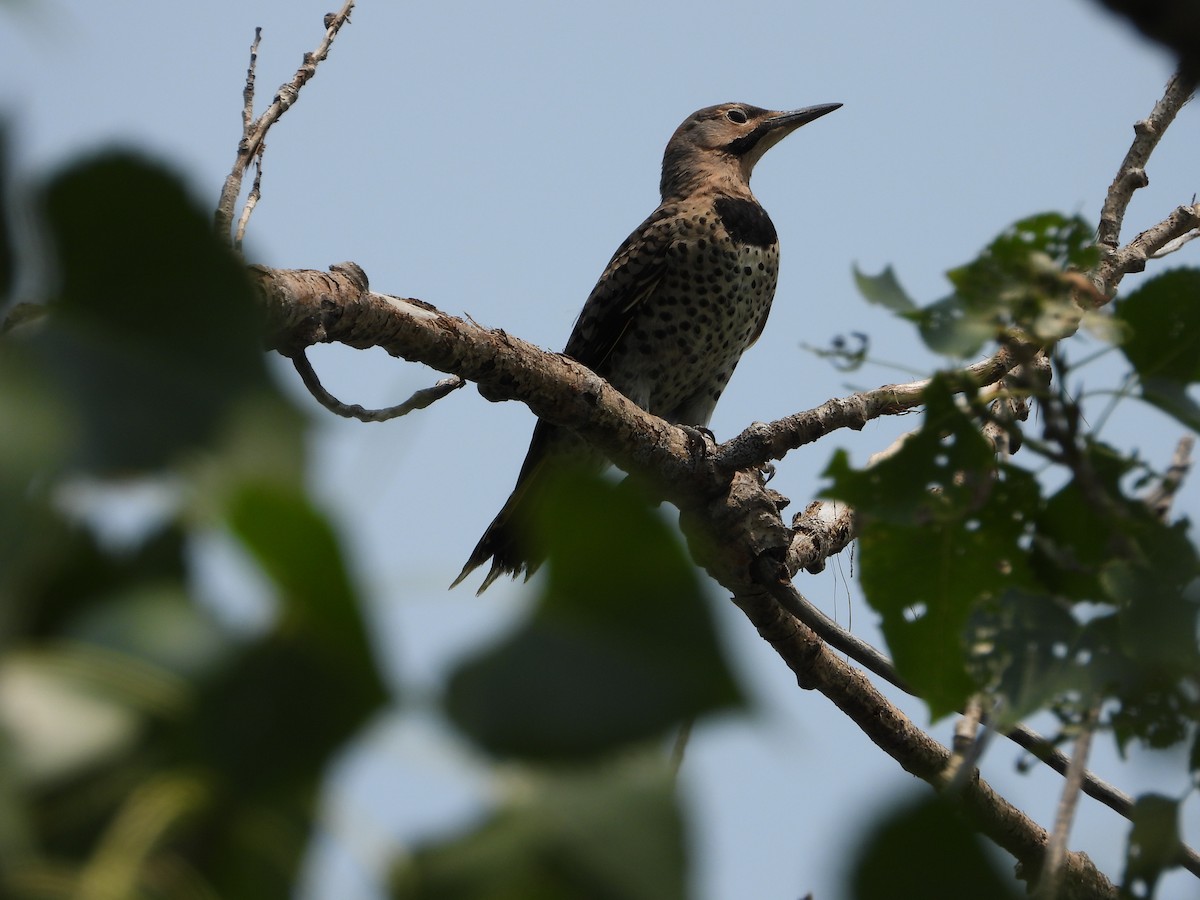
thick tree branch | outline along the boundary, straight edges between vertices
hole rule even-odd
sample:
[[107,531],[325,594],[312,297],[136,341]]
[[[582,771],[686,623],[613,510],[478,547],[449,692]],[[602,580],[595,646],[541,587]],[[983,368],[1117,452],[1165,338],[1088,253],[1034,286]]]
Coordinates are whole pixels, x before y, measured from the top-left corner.
[[[889,660],[873,647],[841,629],[800,596],[789,580],[774,579],[766,588],[755,580],[754,565],[764,559],[785,562],[784,572],[818,569],[825,558],[844,548],[854,536],[852,512],[842,504],[814,503],[787,528],[780,517],[780,499],[749,472],[726,475],[716,456],[694,458],[694,445],[680,429],[644,412],[587,369],[564,356],[543,351],[509,335],[450,316],[421,301],[372,293],[362,269],[350,263],[334,266],[331,272],[253,268],[268,314],[269,346],[291,357],[314,343],[339,342],[355,347],[381,346],[393,355],[477,382],[482,395],[493,400],[516,399],[526,403],[538,415],[580,431],[626,470],[648,476],[692,521],[688,534],[716,534],[722,562],[713,562],[712,547],[702,540],[695,548],[697,557],[736,596],[749,585],[771,597],[778,613],[805,630],[814,642],[825,641],[880,676],[904,688]],[[873,416],[902,412],[918,400],[920,382],[856,395],[851,405]],[[1032,732],[1018,728],[1009,737],[1062,774],[1070,760]],[[1083,790],[1127,816],[1132,800],[1089,775]],[[1009,372],[1013,357],[1007,351],[970,369],[971,384]],[[813,431],[845,426],[854,417],[822,414],[819,409],[792,419],[814,419]],[[1037,845],[1038,840],[1027,835],[1016,844]],[[787,437],[779,445],[765,440],[758,448],[786,446]],[[1012,828],[1007,812],[998,818]],[[1027,855],[1027,866],[1041,858]]]
[[258,282],[268,317],[268,346],[291,358],[315,343],[336,342],[361,349],[377,345],[395,356],[473,381],[488,400],[521,400],[538,415],[578,431],[627,471],[651,475],[668,499],[719,490],[722,479],[711,465],[693,458],[692,443],[684,431],[640,409],[587,368],[562,355],[547,352],[498,330],[490,330],[444,313],[422,301],[388,296],[370,291],[365,274],[354,263],[344,263],[327,273],[313,270],[279,270],[256,266],[250,269]]

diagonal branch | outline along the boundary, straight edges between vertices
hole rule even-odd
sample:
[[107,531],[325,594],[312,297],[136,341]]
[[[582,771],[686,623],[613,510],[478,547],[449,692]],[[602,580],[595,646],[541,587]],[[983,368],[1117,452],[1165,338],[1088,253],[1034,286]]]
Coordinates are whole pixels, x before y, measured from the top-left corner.
[[[764,466],[769,461],[782,459],[789,451],[814,442],[835,430],[846,428],[861,430],[868,422],[881,416],[902,414],[923,404],[930,379],[921,379],[907,384],[889,385],[831,400],[813,409],[791,415],[771,423],[755,423],[737,436],[719,446],[716,453],[716,465],[729,472]],[[987,359],[966,367],[958,373],[951,373],[950,378],[962,393],[996,383],[1022,361],[1009,349],[1002,348]]]
[[[312,344],[333,341],[356,347],[381,346],[393,355],[474,381],[487,400],[520,399],[541,417],[576,430],[625,470],[647,476],[683,514],[698,557],[796,673],[802,687],[819,689],[906,769],[942,789],[950,752],[906,719],[855,669],[839,660],[820,635],[791,613],[773,590],[763,587],[761,566],[780,591],[794,591],[782,560],[803,561],[802,545],[779,517],[781,498],[765,489],[754,473],[730,473],[710,454],[704,456],[682,430],[641,410],[589,370],[561,354],[548,353],[507,334],[450,316],[421,301],[386,296],[370,291],[365,274],[354,264],[342,264],[327,272],[251,267],[267,316],[269,346],[292,358]],[[962,799],[979,830],[1017,857],[1031,880],[1039,871],[1048,835],[975,775],[962,787]],[[1065,869],[1070,896],[1115,897],[1112,886],[1082,854],[1068,854]],[[826,548],[840,548],[852,533],[848,519],[836,513],[829,517]],[[872,409],[875,415],[904,411],[904,403],[878,401]],[[1007,363],[993,360],[981,365],[976,374],[1006,371]],[[916,399],[917,386],[901,392],[905,402]],[[824,540],[811,531],[806,537],[815,544]],[[874,650],[880,666],[890,663]]]

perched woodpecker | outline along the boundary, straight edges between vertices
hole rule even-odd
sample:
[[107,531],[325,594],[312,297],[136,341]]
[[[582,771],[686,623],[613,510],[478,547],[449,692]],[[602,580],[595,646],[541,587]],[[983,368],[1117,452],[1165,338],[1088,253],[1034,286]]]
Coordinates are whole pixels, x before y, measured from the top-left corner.
[[[563,352],[593,370],[640,407],[668,421],[687,426],[705,426],[741,355],[761,336],[777,283],[779,251],[775,226],[748,186],[753,168],[766,151],[796,129],[839,108],[841,104],[823,104],[783,113],[740,103],[726,103],[695,111],[676,129],[663,154],[660,206],[619,246],[582,309]],[[512,494],[481,538],[453,586],[490,558],[492,565],[478,592],[485,590],[500,574],[531,574],[542,560],[521,544],[516,525],[540,478],[558,461],[599,462],[604,458],[570,430],[539,420]]]

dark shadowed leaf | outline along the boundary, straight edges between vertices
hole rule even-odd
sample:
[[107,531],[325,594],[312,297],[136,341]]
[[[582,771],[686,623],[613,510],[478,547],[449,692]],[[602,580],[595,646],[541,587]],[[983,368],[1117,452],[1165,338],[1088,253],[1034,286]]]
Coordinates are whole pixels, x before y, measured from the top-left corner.
[[966,822],[949,803],[936,797],[894,807],[862,841],[854,857],[850,876],[853,900],[897,900],[903,898],[964,898],[974,900],[1014,900],[1023,895],[1013,879],[1002,872]]
[[1187,268],[1169,271],[1149,280],[1118,304],[1116,316],[1129,326],[1129,334],[1121,346],[1125,355],[1144,382],[1159,379],[1185,384],[1200,380],[1200,286],[1200,269]]
[[970,667],[977,683],[988,686],[990,694],[1002,700],[993,710],[993,727],[999,728],[1019,722],[1032,713],[1043,708],[1064,692],[1088,685],[1087,671],[1080,658],[1081,629],[1066,603],[1053,596],[1010,589],[991,602],[981,603],[971,614],[969,622]]
[[1181,843],[1178,826],[1179,804],[1177,800],[1154,794],[1145,794],[1136,799],[1132,813],[1132,826],[1127,848],[1126,865],[1122,886],[1122,897],[1152,897],[1158,879],[1164,871],[1176,866]]
[[881,614],[883,631],[898,668],[927,702],[935,719],[959,708],[976,686],[967,666],[967,619],[977,604],[994,602],[1008,589],[1029,584],[1026,543],[1031,520],[1040,502],[1035,478],[1019,468],[995,465],[990,448],[970,420],[958,409],[944,384],[936,379],[928,393],[924,425],[898,452],[870,469],[852,471],[844,454],[837,454],[824,474],[833,481],[826,493],[852,505],[859,516],[862,585],[869,603]]
[[148,468],[167,462],[184,449],[206,442],[240,393],[267,387],[258,314],[242,264],[214,238],[208,218],[191,201],[178,180],[156,165],[127,155],[110,154],[74,166],[53,180],[45,189],[42,206],[59,267],[59,292],[48,327],[36,340],[48,365],[75,404],[86,431],[79,462],[100,471]]
[[280,634],[300,634],[313,650],[329,657],[331,665],[342,667],[343,679],[360,679],[364,701],[378,703],[382,694],[371,659],[371,649],[362,615],[362,602],[352,584],[335,534],[327,518],[317,510],[299,488],[280,484],[248,483],[231,498],[228,509],[229,526],[277,586],[282,604]]
[[673,776],[658,754],[623,757],[619,762],[557,773],[539,772],[519,773],[508,803],[478,829],[458,839],[419,851],[396,869],[391,896],[399,900],[674,900],[685,896],[685,858],[683,825],[674,797]]
[[1143,399],[1194,431],[1200,432],[1200,405],[1188,392],[1188,385],[1181,382],[1159,377],[1150,377],[1142,380],[1140,387]]
[[615,486],[594,475],[564,474],[556,488],[547,492],[539,520],[550,569],[547,585],[530,620],[510,637],[462,665],[451,679],[447,708],[459,726],[490,752],[539,758],[589,755],[660,734],[672,726],[703,713],[740,704],[741,695],[720,650],[699,577],[674,535],[631,488]]

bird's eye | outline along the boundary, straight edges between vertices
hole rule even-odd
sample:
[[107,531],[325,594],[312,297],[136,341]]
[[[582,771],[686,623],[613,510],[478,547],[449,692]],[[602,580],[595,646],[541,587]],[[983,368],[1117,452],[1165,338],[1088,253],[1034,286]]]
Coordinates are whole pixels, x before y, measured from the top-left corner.
[[742,110],[738,108],[734,108],[727,111],[726,115],[729,120],[737,124],[745,124],[748,120],[746,113]]

